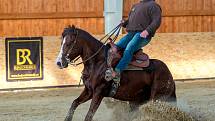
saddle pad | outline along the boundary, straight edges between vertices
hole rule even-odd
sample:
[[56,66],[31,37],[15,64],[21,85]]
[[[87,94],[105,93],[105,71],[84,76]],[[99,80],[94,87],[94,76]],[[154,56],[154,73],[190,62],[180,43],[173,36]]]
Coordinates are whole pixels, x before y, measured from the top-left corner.
[[152,59],[149,65],[150,66],[144,67],[137,67],[130,64],[128,66],[125,70],[134,71],[142,71],[151,72],[155,71],[156,68],[155,67],[152,61]]

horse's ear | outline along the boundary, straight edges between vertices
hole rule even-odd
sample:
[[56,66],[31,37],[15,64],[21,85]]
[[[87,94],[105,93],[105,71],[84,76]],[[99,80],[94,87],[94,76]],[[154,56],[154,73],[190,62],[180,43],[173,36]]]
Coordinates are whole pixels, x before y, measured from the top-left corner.
[[76,28],[75,25],[72,25],[72,29],[75,29]]
[[75,25],[72,25],[72,29],[74,34],[77,34],[77,31]]
[[71,28],[71,25],[68,25],[68,28]]

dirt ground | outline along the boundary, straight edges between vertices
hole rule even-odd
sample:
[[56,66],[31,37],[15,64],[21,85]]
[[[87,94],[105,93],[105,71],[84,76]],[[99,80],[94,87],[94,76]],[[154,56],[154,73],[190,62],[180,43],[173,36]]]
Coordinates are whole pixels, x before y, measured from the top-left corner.
[[[137,113],[140,115],[133,114],[131,117],[130,114],[126,113],[126,103],[124,102],[114,101],[109,98],[105,98],[99,108],[94,117],[94,121],[125,121],[129,120],[134,121],[190,121],[194,120],[203,121],[215,121],[215,80],[202,80],[198,81],[176,82],[177,90],[177,96],[178,100],[177,105],[178,108],[172,107],[166,104],[152,103],[148,103],[142,106]],[[63,121],[66,114],[72,102],[80,93],[83,89],[83,87],[79,88],[70,87],[68,88],[42,89],[21,91],[5,92],[5,91],[0,93],[0,121]],[[89,107],[90,101],[79,106],[76,111],[74,117],[74,121],[83,121]],[[133,116],[133,119],[130,118]]]

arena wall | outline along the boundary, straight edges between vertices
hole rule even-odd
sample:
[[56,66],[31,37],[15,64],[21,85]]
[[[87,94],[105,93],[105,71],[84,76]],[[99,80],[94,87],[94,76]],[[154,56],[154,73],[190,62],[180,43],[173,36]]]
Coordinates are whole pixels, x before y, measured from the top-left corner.
[[[0,36],[59,36],[65,26],[73,24],[86,30],[94,34],[104,34],[104,17],[103,13],[104,9],[104,0],[62,0],[64,1],[56,0],[0,0]],[[160,4],[162,8],[163,19],[159,32],[163,33],[176,32],[215,32],[215,0],[155,0]],[[140,0],[124,0],[124,10],[123,12],[125,19],[128,15],[128,13],[134,3],[138,2]]]
[[[182,79],[212,78],[215,78],[215,70],[214,72],[215,64],[215,33],[177,33],[179,34],[171,33],[160,33],[156,35],[148,46],[144,48],[144,52],[149,54],[150,58],[154,58],[159,59],[163,61],[167,64],[171,71],[175,80]],[[69,68],[61,70],[56,66],[55,61],[59,51],[60,45],[60,37],[44,37],[44,43],[43,41],[44,50],[43,48],[44,56],[44,80],[21,81],[7,82],[6,79],[5,43],[4,38],[0,38],[0,49],[1,47],[0,56],[0,89],[19,88],[40,87],[55,86],[78,85],[81,73],[83,66],[74,67],[70,66]],[[96,36],[97,38],[101,38],[102,34],[101,36]]]
[[104,25],[103,8],[104,10],[103,0],[0,0],[0,36],[51,36],[60,35],[63,29],[67,26],[73,24],[93,33],[98,34],[102,34],[104,31]]

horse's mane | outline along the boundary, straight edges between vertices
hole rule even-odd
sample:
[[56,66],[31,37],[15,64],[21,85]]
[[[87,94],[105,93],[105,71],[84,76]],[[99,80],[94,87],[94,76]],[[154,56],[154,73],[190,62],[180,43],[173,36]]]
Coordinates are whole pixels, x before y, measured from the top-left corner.
[[86,31],[79,28],[77,28],[73,25],[71,26],[69,25],[68,27],[64,28],[64,32],[63,30],[62,35],[63,39],[67,34],[77,35],[77,33],[79,37],[87,41],[91,41],[96,43],[99,44],[103,44],[103,43],[99,41],[99,40],[94,37],[89,33]]
[[75,34],[73,35],[77,34],[75,30],[76,29],[74,25],[71,27],[70,25],[66,27],[65,27],[62,33],[62,37],[64,38],[67,34]]

